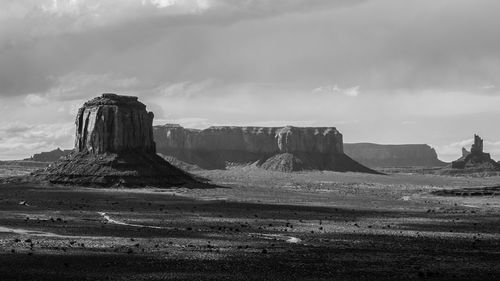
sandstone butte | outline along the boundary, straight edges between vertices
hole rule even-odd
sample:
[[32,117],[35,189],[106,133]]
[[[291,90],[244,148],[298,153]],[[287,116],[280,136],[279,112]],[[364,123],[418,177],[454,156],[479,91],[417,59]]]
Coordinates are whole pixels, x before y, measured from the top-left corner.
[[168,158],[172,157],[189,164],[196,165],[204,169],[224,169],[232,165],[254,165],[269,170],[286,171],[315,170],[348,171],[374,173],[378,173],[358,163],[345,154],[343,150],[343,136],[335,127],[236,127],[232,126],[212,127],[202,130],[187,129],[175,124],[167,124],[154,127],[154,138],[157,144],[157,151]]
[[76,119],[76,137],[74,151],[42,170],[36,171],[31,175],[36,179],[58,184],[110,186],[178,186],[188,184],[197,184],[195,180],[187,173],[175,167],[157,155],[154,141],[152,124],[154,116],[152,112],[146,111],[146,106],[135,97],[112,94],[104,94],[87,102],[79,109]]

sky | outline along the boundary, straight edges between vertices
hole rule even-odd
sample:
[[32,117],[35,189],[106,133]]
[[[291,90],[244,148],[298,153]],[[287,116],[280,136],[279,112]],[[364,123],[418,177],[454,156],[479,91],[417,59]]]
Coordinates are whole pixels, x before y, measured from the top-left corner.
[[367,142],[391,144],[424,143],[434,146],[441,160],[450,161],[459,157],[463,146],[470,147],[474,132],[485,138],[485,151],[500,161],[500,14],[500,0],[140,0],[0,0],[0,159],[18,159],[57,148],[72,148],[75,134],[74,121],[78,108],[87,100],[106,92],[138,96],[155,115],[155,124],[176,123],[193,128],[205,128],[212,125],[305,126],[334,126],[343,134],[345,142]]

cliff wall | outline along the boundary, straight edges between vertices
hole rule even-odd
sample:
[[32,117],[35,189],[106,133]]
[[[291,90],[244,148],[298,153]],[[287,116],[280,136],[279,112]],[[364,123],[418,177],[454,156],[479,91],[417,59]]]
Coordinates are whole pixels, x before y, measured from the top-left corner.
[[196,165],[205,169],[223,169],[231,165],[252,164],[268,169],[284,171],[307,170],[325,170],[374,172],[349,158],[343,152],[343,142],[342,135],[335,127],[302,128],[289,126],[285,127],[213,127],[203,130],[187,129],[175,124],[168,124],[161,126],[154,126],[153,131],[158,152],[168,156],[172,156],[187,163]]
[[154,126],[154,136],[159,150],[168,149],[208,151],[215,150],[225,150],[246,151],[252,153],[268,153],[272,154],[279,153],[308,152],[331,153],[343,153],[343,147],[342,134],[332,127],[316,128],[280,127],[213,127],[203,130],[198,130],[186,129],[178,125]]

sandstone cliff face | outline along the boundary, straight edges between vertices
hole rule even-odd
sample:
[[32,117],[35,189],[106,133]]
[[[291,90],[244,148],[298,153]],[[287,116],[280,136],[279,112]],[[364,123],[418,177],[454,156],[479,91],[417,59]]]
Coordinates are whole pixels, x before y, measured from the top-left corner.
[[77,152],[88,152],[94,154],[98,154],[108,152],[116,152],[140,150],[147,152],[155,152],[155,147],[152,130],[153,112],[146,112],[146,106],[138,101],[137,97],[123,96],[119,96],[115,94],[103,94],[102,96],[86,102],[83,107],[79,109],[76,121],[76,139],[75,148]]
[[33,172],[34,177],[54,183],[81,185],[119,186],[163,186],[182,185],[188,183],[196,183],[188,174],[170,164],[155,153],[155,146],[152,126],[153,114],[146,111],[145,105],[139,102],[136,97],[122,96],[111,94],[103,94],[103,95],[85,103],[78,113],[76,120],[76,138],[74,152],[52,164],[44,170]]
[[270,154],[283,153],[306,152],[331,153],[343,153],[342,136],[335,128],[312,128],[282,127],[213,127],[203,130],[196,130],[186,129],[178,125],[168,125],[154,127],[154,134],[157,144],[158,150],[196,150],[200,151],[225,150],[244,151],[252,153],[266,153]]
[[351,144],[344,144],[344,149],[345,153],[357,161],[369,167],[413,167],[417,166],[430,167],[437,167],[447,165],[438,159],[436,151],[428,145],[424,144],[392,145],[385,145],[369,143],[353,143]]
[[343,145],[342,134],[333,127],[308,128],[290,127],[213,127],[203,130],[186,129],[178,125],[169,124],[154,127],[154,137],[157,144],[157,152],[174,157],[189,164],[193,164],[205,169],[223,169],[231,165],[252,164],[271,170],[289,171],[302,170],[325,170],[348,171],[375,172],[348,158],[343,152]]

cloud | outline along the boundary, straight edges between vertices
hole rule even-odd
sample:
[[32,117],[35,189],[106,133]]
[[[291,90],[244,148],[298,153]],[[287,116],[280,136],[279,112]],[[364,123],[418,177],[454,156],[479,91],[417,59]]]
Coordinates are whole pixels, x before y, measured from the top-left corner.
[[37,94],[29,94],[25,97],[24,102],[25,104],[29,106],[38,106],[43,105],[48,103],[48,99]]
[[[500,23],[494,12],[500,3],[492,1],[443,0],[438,6],[434,1],[426,0],[406,4],[392,0],[371,1],[283,0],[270,1],[258,0],[153,1],[111,0],[32,1],[7,1],[4,8],[9,12],[0,15],[0,69],[0,96],[42,92],[54,86],[53,77],[60,77],[69,73],[98,73],[107,72],[126,77],[133,77],[155,85],[212,79],[229,83],[293,83],[313,88],[333,78],[339,85],[358,85],[366,95],[375,90],[391,92],[404,88],[418,91],[428,89],[458,90],[477,89],[478,85],[500,84],[500,41],[493,27]],[[354,88],[349,94],[357,95]]]
[[89,98],[104,92],[115,92],[130,91],[134,89],[139,83],[138,79],[134,77],[120,77],[111,73],[99,74],[77,73],[69,73],[69,74],[56,78],[52,78],[53,84],[51,88],[44,92],[28,94],[25,99],[26,104],[34,105],[46,103],[50,101],[79,100],[83,98]]
[[[46,124],[73,121],[75,111],[83,102],[104,92],[116,92],[138,96],[159,119],[172,120],[199,118],[193,125],[261,123],[279,121],[309,120],[318,125],[338,125],[348,141],[366,141],[392,143],[433,143],[443,146],[470,135],[475,131],[489,133],[492,140],[500,139],[500,132],[493,120],[499,120],[500,94],[500,39],[498,35],[500,1],[488,0],[424,0],[420,1],[376,0],[359,1],[345,0],[162,0],[65,0],[0,0],[0,104],[3,114],[0,126],[18,121],[28,124]],[[402,124],[402,120],[416,121],[414,125]]]
[[[333,1],[319,0],[276,0],[272,1],[262,0],[118,0],[101,1],[97,0],[28,0],[22,1],[2,0],[3,9],[0,13],[0,21],[19,20],[28,23],[39,23],[38,27],[27,24],[20,24],[19,28],[27,29],[28,35],[37,37],[51,35],[80,32],[90,29],[99,28],[154,18],[160,18],[169,20],[173,18],[176,24],[188,24],[200,22],[207,23],[233,22],[247,19],[272,16],[292,12],[302,12],[320,8],[352,5],[363,1],[359,0],[354,1],[340,0]],[[182,17],[181,21],[177,20]]]
[[186,128],[200,129],[204,129],[217,124],[215,124],[210,122],[207,118],[191,117],[185,117],[187,118],[171,119],[159,119],[155,118],[154,121],[154,125],[174,124],[178,124]]
[[344,89],[340,88],[337,84],[333,85],[329,85],[323,86],[313,89],[313,93],[320,94],[338,94],[352,97],[356,97],[359,95],[360,91],[360,85],[348,88],[344,88]]
[[151,91],[159,94],[166,97],[170,97],[179,96],[187,98],[202,94],[211,88],[215,87],[217,85],[217,81],[210,79],[199,81],[186,81],[174,83],[166,83],[159,86],[151,90]]
[[480,88],[484,90],[489,90],[497,88],[494,86],[496,85],[488,84],[480,87]]
[[[230,125],[235,126],[253,126],[272,127],[295,126],[300,126],[304,127],[313,126],[318,126],[317,122],[313,120],[269,120],[265,121],[243,122],[228,122],[220,123],[211,121],[207,118],[191,117],[175,119],[155,119],[155,125],[174,124],[178,124],[186,128],[205,129],[211,126],[226,126]],[[346,124],[341,121],[339,122],[335,122],[335,124]]]
[[201,13],[208,9],[212,7],[212,4],[216,1],[212,0],[148,0],[143,0],[141,5],[151,5],[155,6],[159,8],[176,8],[186,13]]
[[47,151],[52,150],[57,147],[67,148],[71,149],[74,135],[74,124],[70,123],[32,125],[19,122],[15,122],[0,126],[0,159],[19,159],[28,157],[33,154],[42,151]]
[[461,153],[461,149],[464,148],[470,148],[470,147],[474,141],[473,138],[469,138],[471,139],[467,139],[440,146],[436,146],[436,149],[440,154],[448,156],[453,155],[453,156],[462,154]]

